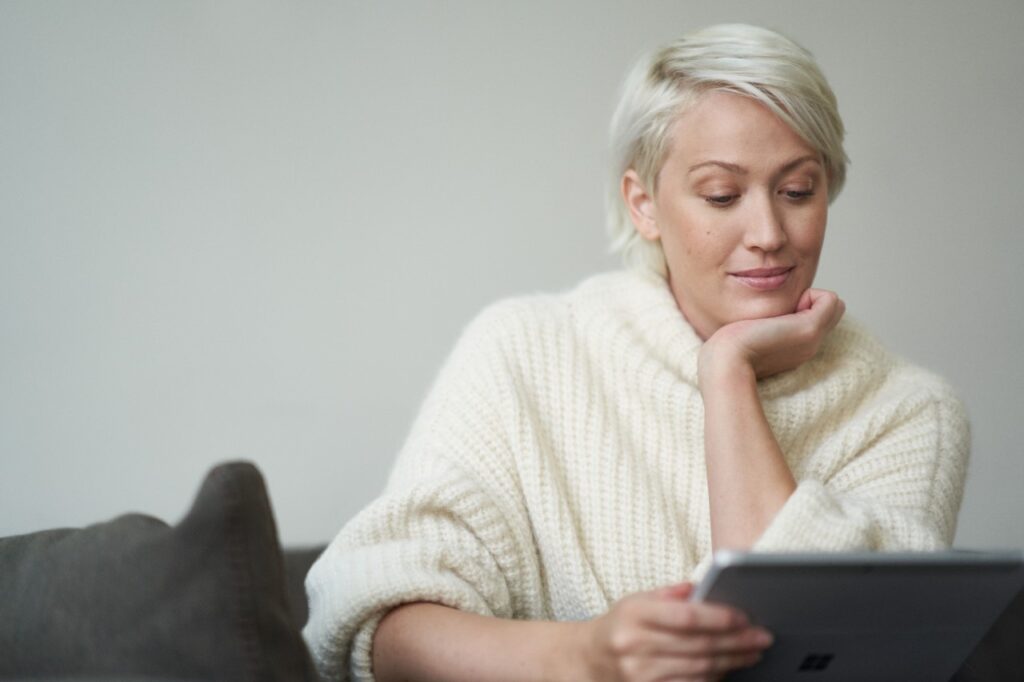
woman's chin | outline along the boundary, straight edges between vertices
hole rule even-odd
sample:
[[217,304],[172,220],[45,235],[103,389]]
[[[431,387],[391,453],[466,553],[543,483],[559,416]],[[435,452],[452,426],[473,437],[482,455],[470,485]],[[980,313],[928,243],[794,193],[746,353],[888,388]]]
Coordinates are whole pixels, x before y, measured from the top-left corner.
[[799,297],[788,296],[767,297],[752,301],[746,301],[735,309],[734,314],[729,316],[734,321],[769,318],[789,314],[796,312]]

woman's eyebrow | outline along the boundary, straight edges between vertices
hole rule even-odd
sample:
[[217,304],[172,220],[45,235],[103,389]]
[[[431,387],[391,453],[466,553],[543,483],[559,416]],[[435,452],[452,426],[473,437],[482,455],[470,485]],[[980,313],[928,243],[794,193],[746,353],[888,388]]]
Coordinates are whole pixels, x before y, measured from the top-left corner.
[[[737,164],[716,160],[708,160],[694,165],[689,168],[687,172],[688,174],[700,168],[711,165],[720,167],[734,173],[744,175],[748,173],[747,169]],[[784,174],[804,163],[810,161],[821,164],[819,158],[813,155],[804,155],[786,163],[777,173]]]
[[702,167],[710,165],[718,166],[737,174],[746,174],[748,170],[738,165],[722,161],[713,160],[709,160],[691,166],[688,170],[688,174]]
[[821,161],[816,155],[804,155],[793,160],[787,163],[779,170],[779,174],[784,174],[809,161],[811,161],[820,165]]

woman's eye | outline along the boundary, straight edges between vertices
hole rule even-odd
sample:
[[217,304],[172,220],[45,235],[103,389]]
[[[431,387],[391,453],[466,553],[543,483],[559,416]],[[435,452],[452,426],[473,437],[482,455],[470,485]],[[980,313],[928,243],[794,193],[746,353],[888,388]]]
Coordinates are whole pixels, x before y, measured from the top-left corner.
[[730,205],[736,199],[738,195],[710,195],[704,197],[707,202],[713,206],[718,207],[724,207]]
[[800,200],[814,195],[814,190],[784,190],[783,193],[787,198],[795,200]]

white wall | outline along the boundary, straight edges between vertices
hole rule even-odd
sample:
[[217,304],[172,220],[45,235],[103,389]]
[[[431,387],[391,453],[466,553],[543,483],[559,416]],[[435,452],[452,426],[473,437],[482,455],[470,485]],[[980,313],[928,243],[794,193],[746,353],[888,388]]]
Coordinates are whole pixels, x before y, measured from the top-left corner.
[[1021,131],[1024,5],[1017,2],[506,2],[3,2],[0,6],[0,535],[99,521],[130,509],[173,520],[184,512],[207,467],[239,456],[257,461],[269,483],[284,542],[324,542],[378,491],[424,392],[462,325],[485,303],[509,294],[566,288],[591,272],[615,266],[605,254],[602,214],[606,128],[621,77],[639,52],[709,22],[741,20],[781,29],[814,51],[834,87],[849,131],[850,183],[834,207],[819,284],[834,289],[893,349],[942,373],[959,388],[973,416],[974,455],[957,543],[963,546],[1024,546],[1024,441],[1021,279],[1024,135]]

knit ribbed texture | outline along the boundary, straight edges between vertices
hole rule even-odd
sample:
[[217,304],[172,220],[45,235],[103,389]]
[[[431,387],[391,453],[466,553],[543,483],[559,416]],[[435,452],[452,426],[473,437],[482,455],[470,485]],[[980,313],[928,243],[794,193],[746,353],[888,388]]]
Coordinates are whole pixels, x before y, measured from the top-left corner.
[[[564,295],[513,299],[490,306],[469,325],[441,371],[398,458],[384,494],[345,526],[310,572],[306,582],[312,611],[304,634],[322,673],[331,678],[372,679],[370,648],[379,619],[395,604],[428,600],[472,612],[508,618],[567,620],[595,617],[624,595],[698,577],[710,561],[711,540],[703,439],[703,404],[696,382],[700,340],[681,315],[663,278],[628,270],[597,275]],[[855,324],[845,319],[826,339],[816,357],[795,370],[758,383],[767,418],[799,485],[754,547],[759,551],[937,549],[951,544],[963,488],[969,445],[968,423],[962,404],[942,380],[890,355]]]

